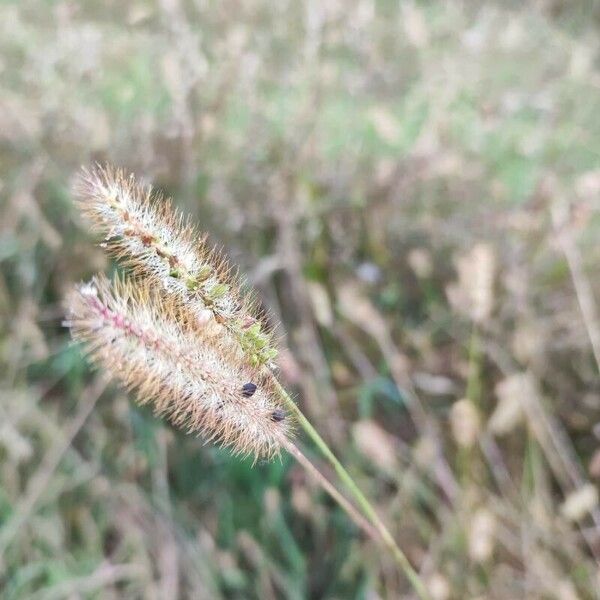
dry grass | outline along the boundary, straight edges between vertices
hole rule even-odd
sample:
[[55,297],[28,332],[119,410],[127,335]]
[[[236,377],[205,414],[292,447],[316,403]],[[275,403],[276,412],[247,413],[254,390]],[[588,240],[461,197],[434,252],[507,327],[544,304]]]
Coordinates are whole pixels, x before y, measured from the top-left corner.
[[262,3],[147,2],[95,4],[26,0],[0,5],[0,341],[0,584],[3,598],[400,598],[411,592],[397,571],[291,463],[249,465],[171,430],[92,374],[60,325],[62,297],[72,284],[108,266],[79,222],[71,193],[72,177],[81,164],[107,160],[143,175],[177,199],[250,275],[266,308],[282,319],[288,334],[282,345],[283,377],[298,392],[298,399],[371,497],[438,600],[470,598],[597,598],[599,586],[600,391],[597,362],[599,140],[598,6],[595,2],[463,3]]

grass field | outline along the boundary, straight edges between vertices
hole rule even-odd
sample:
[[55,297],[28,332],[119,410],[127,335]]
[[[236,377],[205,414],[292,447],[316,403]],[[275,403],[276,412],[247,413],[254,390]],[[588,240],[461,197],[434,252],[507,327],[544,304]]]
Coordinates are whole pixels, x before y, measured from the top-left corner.
[[[388,599],[411,598],[410,587],[386,552],[366,538],[290,458],[255,465],[171,428],[91,369],[62,326],[64,296],[73,284],[100,270],[113,270],[73,204],[72,185],[80,166],[107,162],[122,167],[172,196],[242,269],[275,320],[281,321],[281,379],[371,499],[436,600],[539,598],[565,600],[600,598],[600,310],[600,54],[600,5],[596,0],[511,2],[311,1],[298,2],[169,0],[110,1],[2,0],[0,12],[0,596],[4,599]],[[331,472],[307,442],[307,452],[325,473]]]

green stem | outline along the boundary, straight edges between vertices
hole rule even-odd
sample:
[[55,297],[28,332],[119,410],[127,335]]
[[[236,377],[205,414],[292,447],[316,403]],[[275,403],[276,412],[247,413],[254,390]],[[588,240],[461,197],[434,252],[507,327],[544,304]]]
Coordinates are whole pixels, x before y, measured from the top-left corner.
[[[481,390],[481,383],[480,374],[481,368],[480,363],[481,351],[480,353],[479,330],[477,324],[473,323],[468,351],[468,375],[465,393],[465,398],[472,402],[475,407],[478,407]],[[457,463],[460,480],[466,487],[473,474],[473,453],[470,447],[459,446],[457,457]]]
[[339,461],[322,438],[276,378],[272,376],[272,382],[277,392],[307,434],[332,465],[340,479],[345,485],[356,501],[360,508],[378,532],[383,542],[391,552],[400,567],[410,582],[415,591],[421,600],[430,600],[430,596],[417,572],[413,568],[405,554],[399,547],[369,500],[365,496],[349,473]]
[[478,328],[475,322],[473,325],[469,347],[469,356],[468,354],[469,366],[468,377],[466,391],[466,397],[475,403],[477,403],[480,393],[481,386],[480,379],[480,349]]

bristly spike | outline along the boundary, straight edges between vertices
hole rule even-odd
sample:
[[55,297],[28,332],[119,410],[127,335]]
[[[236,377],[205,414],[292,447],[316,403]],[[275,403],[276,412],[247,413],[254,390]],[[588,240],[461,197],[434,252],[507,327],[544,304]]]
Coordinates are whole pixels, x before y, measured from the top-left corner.
[[187,307],[176,295],[166,295],[152,287],[151,282],[117,279],[112,283],[101,275],[90,283],[77,286],[68,299],[68,322],[74,338],[83,342],[92,361],[107,370],[128,389],[135,391],[139,404],[152,403],[157,414],[165,416],[184,430],[201,433],[205,438],[230,447],[234,453],[254,455],[255,459],[277,455],[285,438],[290,434],[290,424],[280,416],[285,414],[267,378],[232,354],[226,340],[189,324]]
[[[278,352],[269,329],[254,307],[254,303],[245,299],[241,292],[242,286],[236,269],[232,268],[219,249],[208,246],[205,235],[198,232],[188,218],[172,207],[171,200],[137,183],[133,176],[125,176],[123,171],[98,166],[91,170],[84,170],[75,188],[83,214],[91,220],[95,227],[104,236],[103,247],[136,275],[147,278],[166,293],[176,295],[192,314],[201,315],[208,309],[213,313],[215,320],[225,328],[225,335],[239,354],[239,358],[254,366],[271,365]],[[250,319],[259,324],[249,336],[243,325]]]

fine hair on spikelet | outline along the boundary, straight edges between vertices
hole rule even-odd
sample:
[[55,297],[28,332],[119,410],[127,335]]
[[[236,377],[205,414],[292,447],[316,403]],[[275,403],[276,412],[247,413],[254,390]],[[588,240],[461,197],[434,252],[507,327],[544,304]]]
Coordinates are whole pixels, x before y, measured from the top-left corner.
[[99,166],[83,171],[74,188],[81,211],[104,237],[102,246],[134,274],[149,279],[166,293],[177,295],[202,326],[211,317],[225,328],[224,336],[240,351],[239,360],[246,360],[253,366],[274,366],[273,361],[277,355],[272,332],[260,317],[254,300],[250,294],[240,292],[240,279],[219,252],[207,243],[206,238],[172,205],[171,200],[138,183],[133,176],[127,176],[120,170]]
[[152,286],[150,281],[116,278],[112,283],[105,276],[98,276],[89,283],[77,286],[69,295],[67,323],[75,340],[82,341],[93,363],[105,369],[129,389],[134,391],[140,404],[152,403],[156,413],[167,417],[173,424],[189,431],[203,434],[206,438],[230,447],[234,453],[269,458],[277,455],[289,432],[290,425],[266,377],[261,374],[258,368],[239,360],[239,356],[208,321],[203,328],[193,319],[182,300],[173,294],[166,295]]

